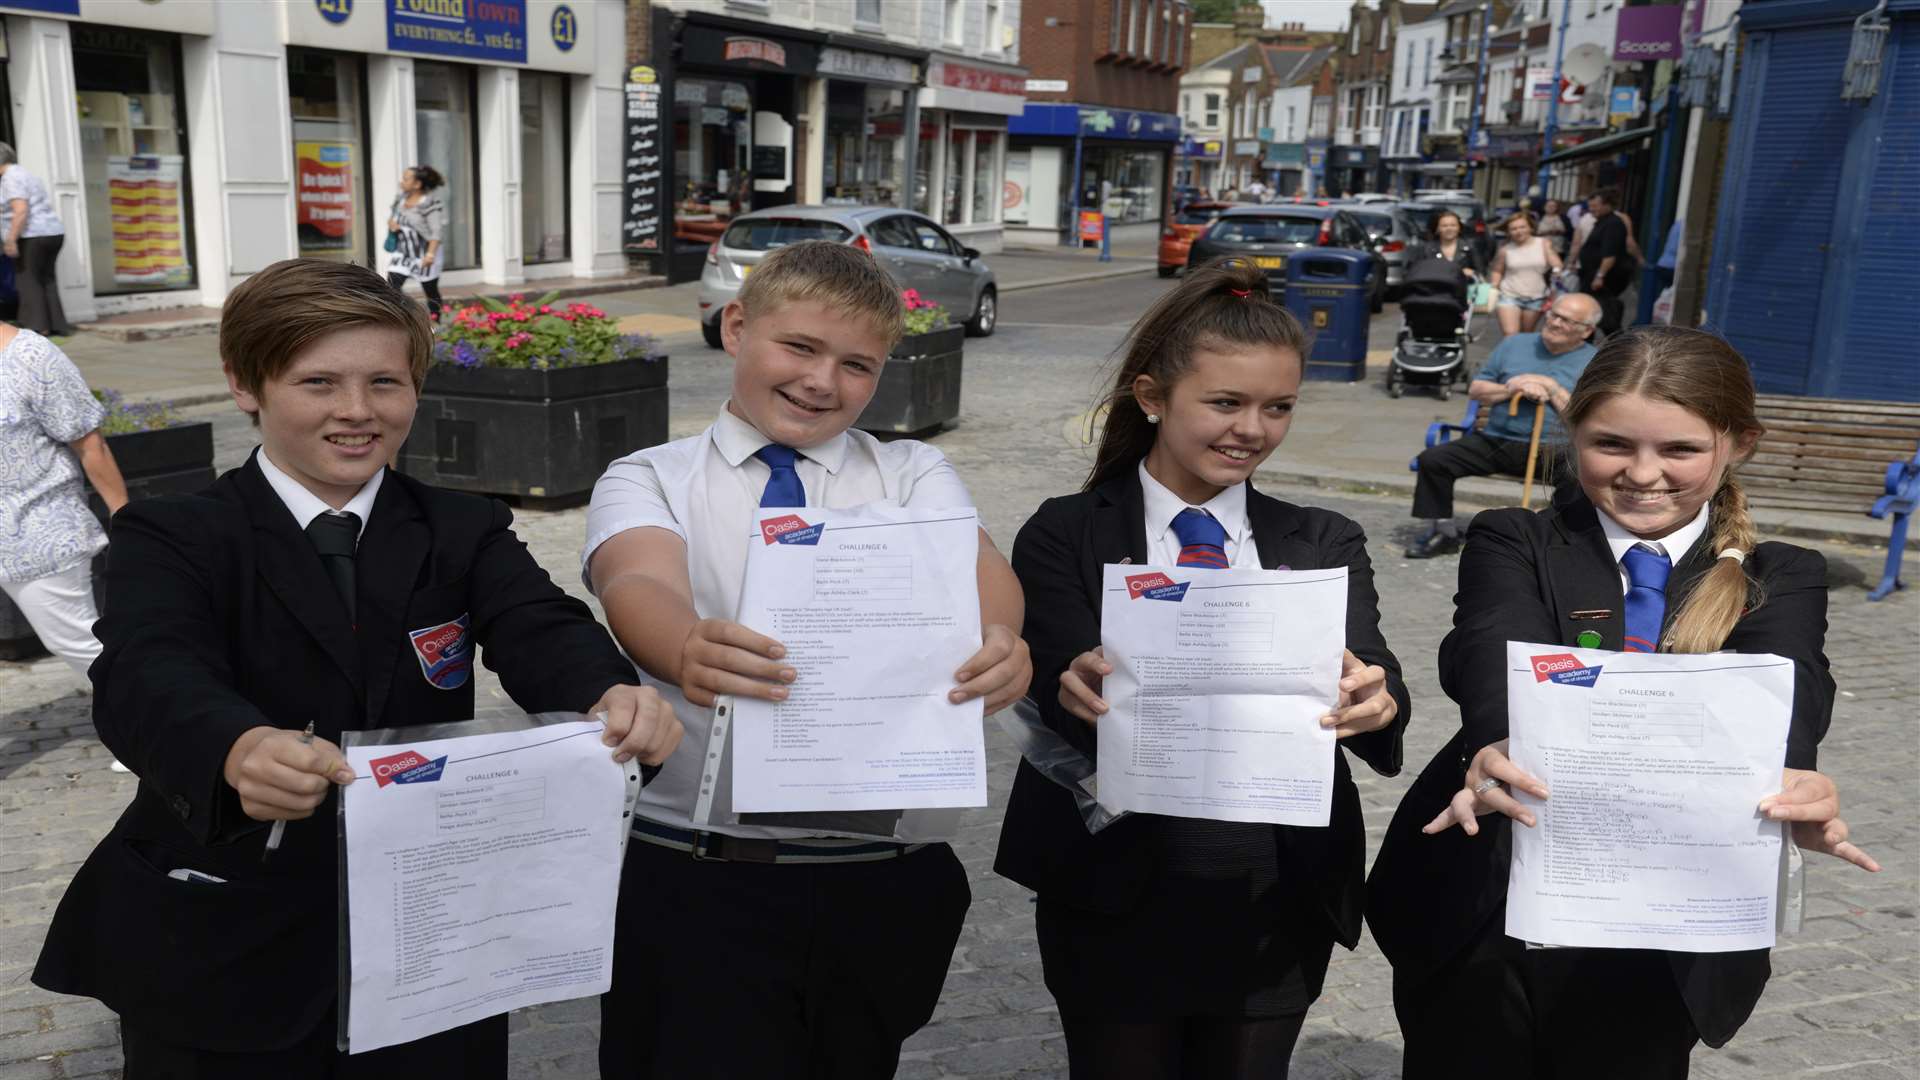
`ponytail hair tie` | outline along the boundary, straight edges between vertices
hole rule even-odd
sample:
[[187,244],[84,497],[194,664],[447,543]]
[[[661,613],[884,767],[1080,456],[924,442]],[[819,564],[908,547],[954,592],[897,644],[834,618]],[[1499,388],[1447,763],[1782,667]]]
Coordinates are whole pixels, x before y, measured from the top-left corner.
[[1743,564],[1746,557],[1747,553],[1735,548],[1730,547],[1719,552],[1717,558],[1720,559],[1732,559],[1738,564]]
[[1229,288],[1229,292],[1234,296],[1238,298],[1245,299],[1250,296],[1250,290],[1241,288]]

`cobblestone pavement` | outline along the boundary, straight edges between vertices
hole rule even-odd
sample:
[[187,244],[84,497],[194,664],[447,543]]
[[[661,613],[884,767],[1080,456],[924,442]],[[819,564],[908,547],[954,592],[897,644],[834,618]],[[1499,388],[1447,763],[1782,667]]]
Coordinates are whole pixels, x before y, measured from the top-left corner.
[[[1870,1079],[1920,1076],[1920,826],[1915,722],[1920,712],[1920,598],[1913,590],[1873,605],[1863,595],[1880,557],[1866,549],[1828,548],[1834,584],[1828,642],[1841,692],[1821,765],[1840,779],[1856,835],[1888,868],[1874,877],[1821,858],[1810,866],[1807,927],[1774,951],[1775,974],[1757,1013],[1728,1049],[1696,1053],[1694,1074],[1706,1078],[1816,1076]],[[0,1080],[116,1075],[119,1061],[114,1017],[96,1003],[46,994],[26,982],[51,912],[72,873],[130,796],[135,781],[107,770],[107,755],[93,736],[81,682],[56,661],[0,666]],[[1124,324],[1163,284],[1139,279],[1041,290],[1004,299],[1000,334],[968,345],[964,422],[936,439],[970,483],[1003,549],[1041,498],[1076,488],[1089,460],[1075,439],[1093,393],[1092,373]],[[989,723],[992,806],[971,816],[956,847],[971,874],[974,900],[935,1020],[907,1044],[900,1077],[1065,1077],[1065,1055],[1051,998],[1042,984],[1029,895],[990,870],[1015,754]],[[1408,782],[1457,725],[1457,712],[1438,690],[1434,652],[1449,623],[1454,567],[1450,561],[1408,562],[1396,554],[1410,532],[1402,500],[1316,494],[1315,501],[1356,518],[1372,537],[1389,639],[1402,659],[1415,703],[1404,775],[1390,780],[1359,770],[1370,840],[1376,844]],[[1398,1076],[1398,1042],[1385,963],[1368,939],[1354,953],[1338,953],[1295,1056],[1293,1076],[1311,1079]],[[513,1018],[514,1077],[593,1077],[597,1005],[584,1000],[527,1011]],[[673,434],[691,434],[707,423],[723,399],[728,361],[688,339],[674,339]],[[518,514],[519,531],[560,583],[576,593],[583,510]],[[237,462],[251,443],[251,431],[222,409],[213,407],[221,467]],[[484,707],[509,707],[489,675],[481,684]]]

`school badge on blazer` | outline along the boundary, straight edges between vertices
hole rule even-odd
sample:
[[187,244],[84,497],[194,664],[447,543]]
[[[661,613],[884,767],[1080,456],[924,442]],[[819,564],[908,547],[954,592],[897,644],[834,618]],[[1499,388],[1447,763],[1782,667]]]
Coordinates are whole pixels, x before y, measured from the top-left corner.
[[433,686],[446,690],[456,689],[466,684],[472,672],[472,646],[469,628],[470,615],[464,614],[454,620],[408,633],[410,642],[425,679]]

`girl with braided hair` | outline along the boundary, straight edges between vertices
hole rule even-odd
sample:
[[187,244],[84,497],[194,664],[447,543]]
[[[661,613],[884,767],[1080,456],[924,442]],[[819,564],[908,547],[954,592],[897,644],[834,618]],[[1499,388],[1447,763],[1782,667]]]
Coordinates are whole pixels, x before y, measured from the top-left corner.
[[1460,568],[1454,627],[1439,648],[1441,684],[1461,708],[1462,729],[1435,757],[1401,802],[1369,881],[1368,924],[1394,968],[1394,1003],[1406,1042],[1404,1077],[1685,1077],[1696,1041],[1718,1048],[1732,1038],[1757,1003],[1770,972],[1768,950],[1692,953],[1637,949],[1533,948],[1504,934],[1511,819],[1532,828],[1535,817],[1508,792],[1515,787],[1544,800],[1547,788],[1507,758],[1506,642],[1525,641],[1643,652],[1775,654],[1794,664],[1794,694],[1782,788],[1755,808],[1767,820],[1790,823],[1794,842],[1876,872],[1879,864],[1849,841],[1834,781],[1816,770],[1816,750],[1831,721],[1834,687],[1825,655],[1826,567],[1818,551],[1758,539],[1737,476],[1761,435],[1749,365],[1723,338],[1690,328],[1646,326],[1609,340],[1585,369],[1565,410],[1578,484],[1564,486],[1546,511],[1493,510],[1474,519]]

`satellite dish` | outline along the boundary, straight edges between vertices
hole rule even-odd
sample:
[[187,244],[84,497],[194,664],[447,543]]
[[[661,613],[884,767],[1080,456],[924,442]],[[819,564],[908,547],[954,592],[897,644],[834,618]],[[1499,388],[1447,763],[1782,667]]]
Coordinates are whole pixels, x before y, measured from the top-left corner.
[[1562,75],[1573,82],[1585,85],[1595,83],[1610,64],[1610,59],[1606,50],[1590,43],[1581,45],[1571,50],[1564,57],[1561,65]]

